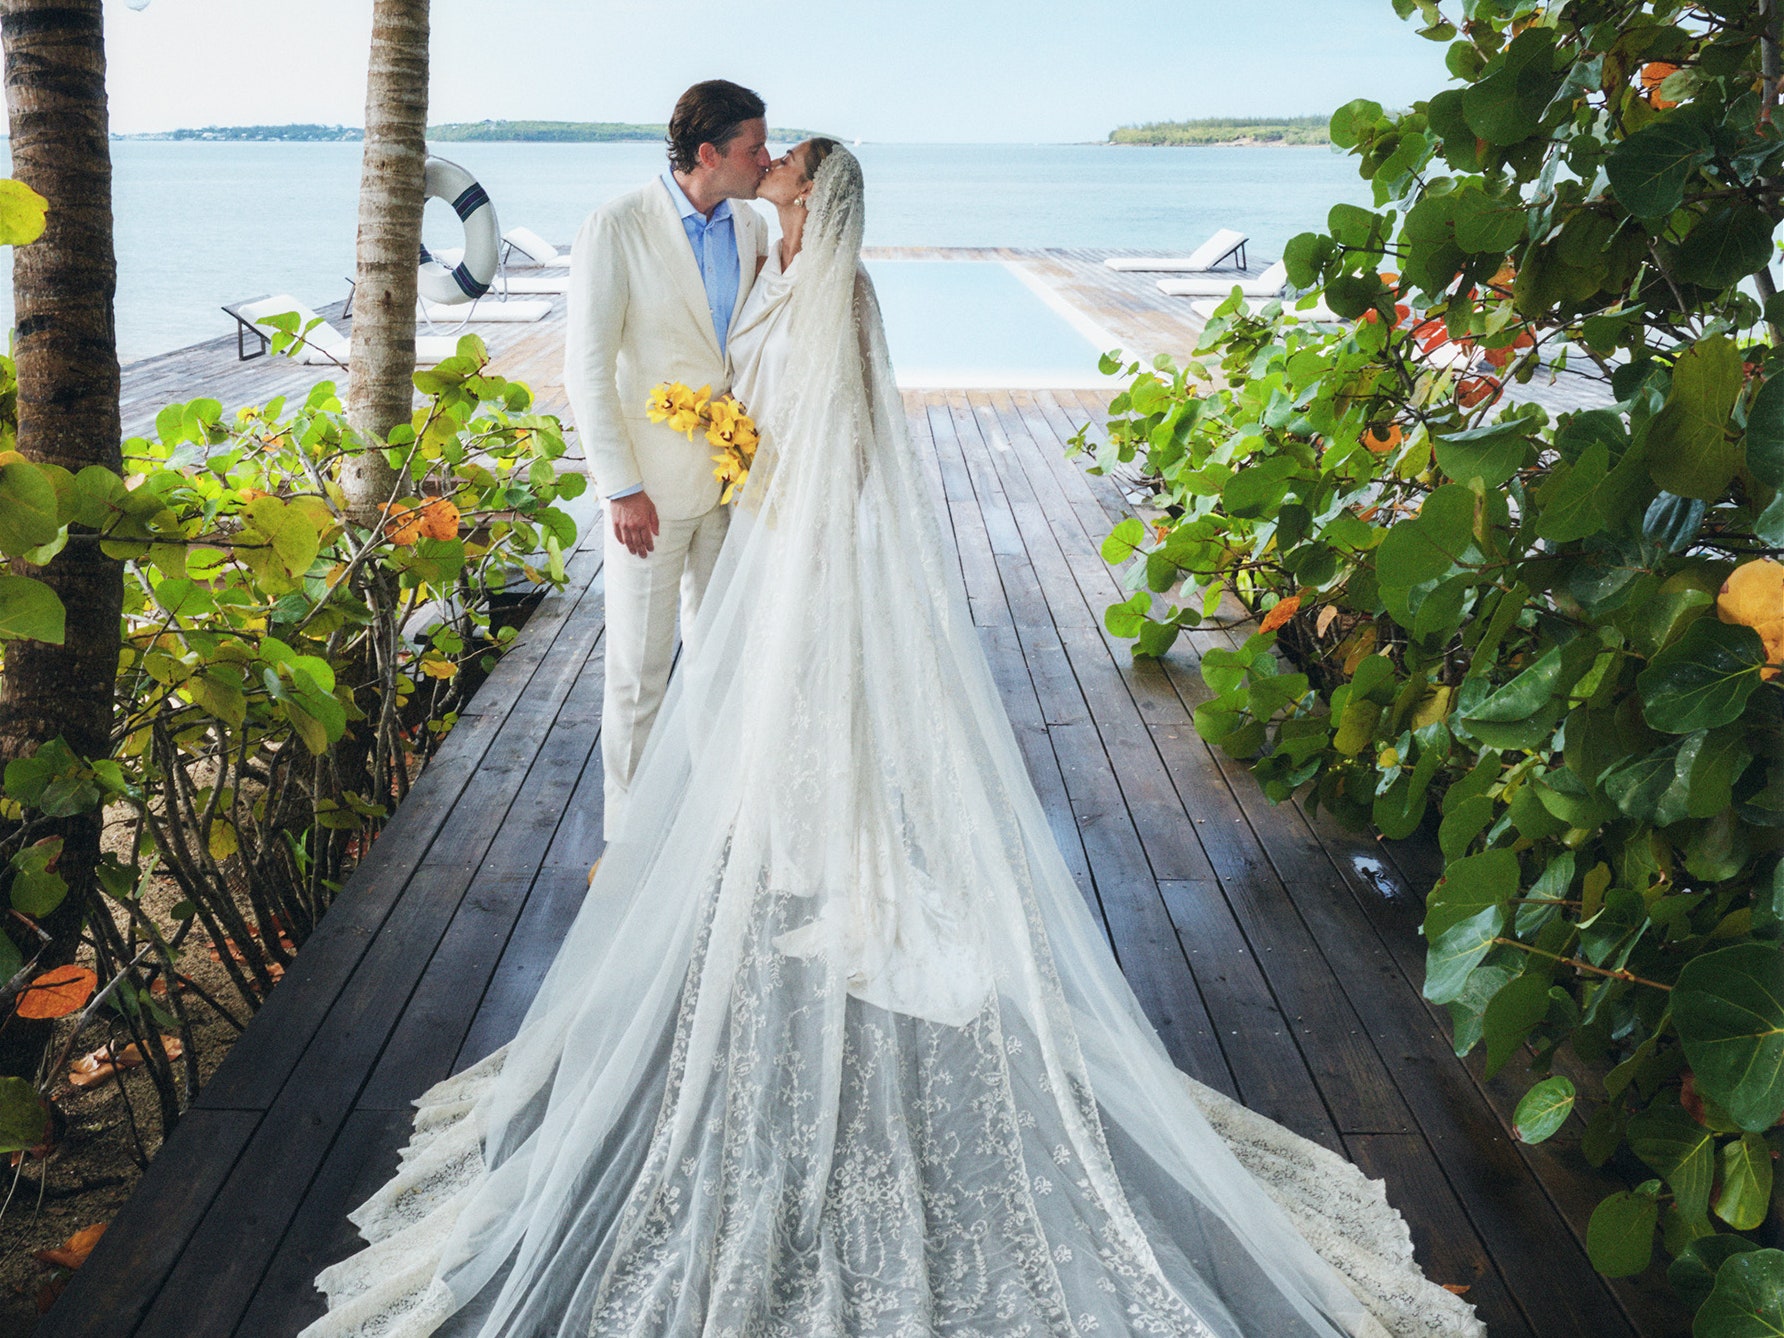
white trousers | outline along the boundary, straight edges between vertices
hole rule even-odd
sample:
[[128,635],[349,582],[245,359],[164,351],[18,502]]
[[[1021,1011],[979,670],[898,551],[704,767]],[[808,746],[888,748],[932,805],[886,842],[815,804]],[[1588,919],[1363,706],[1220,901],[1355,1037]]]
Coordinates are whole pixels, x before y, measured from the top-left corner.
[[604,835],[609,842],[623,837],[633,775],[664,697],[673,658],[678,610],[684,639],[692,627],[720,551],[729,521],[729,507],[716,507],[702,516],[684,520],[662,519],[651,554],[639,559],[615,538],[610,518],[603,514],[605,530],[604,563],[606,632],[604,701],[601,731],[604,784]]

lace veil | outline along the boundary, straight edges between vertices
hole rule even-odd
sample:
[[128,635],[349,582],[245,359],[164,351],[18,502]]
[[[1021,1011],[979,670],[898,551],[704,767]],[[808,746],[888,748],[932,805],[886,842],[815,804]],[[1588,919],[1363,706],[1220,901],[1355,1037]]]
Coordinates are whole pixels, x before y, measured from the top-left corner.
[[864,192],[859,163],[840,148],[818,170],[805,236],[774,331],[785,355],[754,390],[763,443],[715,580],[635,779],[628,836],[609,848],[585,904],[511,1046],[425,1096],[402,1172],[354,1216],[372,1246],[322,1276],[333,1310],[313,1332],[667,1335],[1267,1335],[1478,1333],[1467,1308],[1416,1274],[1402,1223],[1347,1163],[1193,1084],[1176,1070],[1139,1008],[1055,844],[993,682],[906,426],[861,248]]

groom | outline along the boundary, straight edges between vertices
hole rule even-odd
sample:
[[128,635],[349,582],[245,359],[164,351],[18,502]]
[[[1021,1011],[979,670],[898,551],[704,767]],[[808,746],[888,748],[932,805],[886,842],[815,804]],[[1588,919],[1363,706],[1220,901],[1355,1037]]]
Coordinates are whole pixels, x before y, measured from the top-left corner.
[[729,522],[707,442],[648,421],[646,406],[652,389],[665,381],[710,388],[715,398],[728,389],[727,335],[766,254],[766,227],[752,208],[730,203],[754,198],[769,164],[764,102],[754,92],[722,79],[695,84],[678,100],[667,132],[670,169],[641,189],[604,205],[586,221],[573,245],[565,358],[565,385],[594,486],[605,501],[606,674],[602,726],[605,838],[611,842],[625,835],[633,774],[665,692],[673,652],[678,604],[684,638],[692,626]]

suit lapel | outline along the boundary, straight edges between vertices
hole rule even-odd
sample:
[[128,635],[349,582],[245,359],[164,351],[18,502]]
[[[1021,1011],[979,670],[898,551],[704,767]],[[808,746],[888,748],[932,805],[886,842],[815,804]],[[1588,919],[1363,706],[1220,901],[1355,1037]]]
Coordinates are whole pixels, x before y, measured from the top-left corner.
[[658,216],[656,225],[650,233],[653,242],[662,254],[674,284],[715,357],[720,354],[717,338],[700,273],[682,221],[666,185],[659,179],[653,185],[653,206]]

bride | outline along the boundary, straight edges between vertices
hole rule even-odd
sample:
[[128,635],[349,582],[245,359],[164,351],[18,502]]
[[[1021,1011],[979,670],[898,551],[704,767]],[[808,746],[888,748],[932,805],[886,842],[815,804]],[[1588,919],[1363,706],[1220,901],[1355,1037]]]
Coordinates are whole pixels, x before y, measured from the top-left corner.
[[860,265],[864,189],[858,160],[832,141],[810,140],[776,163],[760,190],[780,211],[783,234],[730,337],[738,392],[764,437],[694,639],[636,775],[629,833],[611,847],[519,1033],[505,1049],[424,1094],[398,1175],[352,1216],[370,1245],[318,1278],[331,1310],[307,1335],[706,1335],[712,1338],[1109,1336],[1480,1335],[1469,1307],[1418,1273],[1404,1222],[1351,1165],[1178,1073],[1145,1019],[1056,847],[985,663],[903,416],[872,285]]

